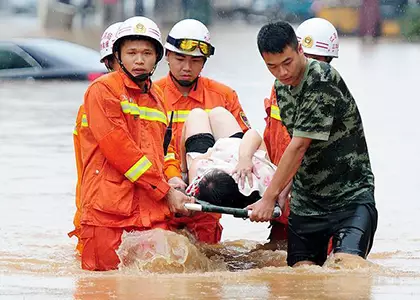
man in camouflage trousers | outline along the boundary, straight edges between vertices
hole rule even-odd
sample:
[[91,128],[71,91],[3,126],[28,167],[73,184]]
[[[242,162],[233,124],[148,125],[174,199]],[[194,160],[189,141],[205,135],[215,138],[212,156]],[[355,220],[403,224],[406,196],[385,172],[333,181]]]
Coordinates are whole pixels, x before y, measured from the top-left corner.
[[[254,221],[269,221],[279,195],[293,178],[291,208],[288,232],[288,266],[297,266],[305,264],[322,265],[326,261],[328,242],[332,235],[334,257],[339,260],[357,257],[366,258],[371,248],[377,225],[377,214],[374,197],[374,176],[372,172],[361,118],[355,101],[339,73],[329,64],[305,58],[302,47],[298,42],[293,28],[287,22],[278,22],[263,26],[258,35],[258,48],[269,70],[276,78],[276,89],[281,118],[292,139],[279,162],[277,170],[262,199],[248,207],[252,212],[250,219]],[[279,88],[284,85],[288,88]]]

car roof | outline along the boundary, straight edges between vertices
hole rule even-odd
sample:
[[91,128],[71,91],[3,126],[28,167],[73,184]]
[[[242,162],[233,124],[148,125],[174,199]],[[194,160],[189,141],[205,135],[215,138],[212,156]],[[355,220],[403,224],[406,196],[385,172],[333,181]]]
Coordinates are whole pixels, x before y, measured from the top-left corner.
[[[15,38],[5,39],[0,39],[0,43],[4,43],[13,44],[20,46],[30,46],[34,44],[41,43],[45,44],[46,43],[50,44],[51,45],[77,45],[83,47],[84,47],[84,46],[68,41],[60,39],[52,38],[29,37],[28,37],[19,37]],[[84,48],[91,49],[86,47]]]
[[45,67],[75,67],[102,70],[106,70],[103,64],[99,63],[100,56],[98,51],[92,49],[78,44],[63,40],[51,38],[15,38],[8,40],[2,42],[5,43],[15,44],[27,52],[33,57],[42,65]]
[[53,38],[48,38],[30,37],[26,37],[24,38],[20,37],[18,38],[13,38],[8,41],[10,41],[16,44],[21,45],[30,45],[34,43],[40,42],[47,43],[56,44],[60,44],[64,45],[66,44],[71,45],[69,44],[77,45],[79,45],[78,44],[64,40]]

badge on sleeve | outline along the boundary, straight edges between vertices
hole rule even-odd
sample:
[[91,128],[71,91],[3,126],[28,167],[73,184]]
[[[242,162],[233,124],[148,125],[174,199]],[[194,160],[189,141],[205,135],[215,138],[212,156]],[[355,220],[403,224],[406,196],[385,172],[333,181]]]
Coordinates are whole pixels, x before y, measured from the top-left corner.
[[240,117],[244,124],[249,128],[251,128],[250,124],[248,119],[243,111],[240,112]]

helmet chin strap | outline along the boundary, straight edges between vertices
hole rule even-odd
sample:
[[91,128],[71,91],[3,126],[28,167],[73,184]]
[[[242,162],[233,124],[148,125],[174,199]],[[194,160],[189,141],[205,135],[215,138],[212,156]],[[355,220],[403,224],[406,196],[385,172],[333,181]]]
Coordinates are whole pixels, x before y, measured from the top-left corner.
[[[141,88],[140,84],[150,79],[153,74],[155,70],[157,65],[154,66],[151,72],[134,76],[128,71],[122,62],[120,55],[120,53],[118,53],[117,61],[121,68],[126,74],[135,84]],[[148,88],[147,83],[144,87],[144,91],[145,93],[147,92],[149,87]]]
[[153,74],[153,72],[148,73],[142,74],[136,76],[132,76],[135,78],[135,81],[141,83],[149,79]]
[[176,79],[174,75],[173,75],[171,71],[170,74],[171,78],[181,86],[184,87],[190,87],[197,83],[199,76],[195,78],[196,79],[190,81],[186,80],[180,80]]

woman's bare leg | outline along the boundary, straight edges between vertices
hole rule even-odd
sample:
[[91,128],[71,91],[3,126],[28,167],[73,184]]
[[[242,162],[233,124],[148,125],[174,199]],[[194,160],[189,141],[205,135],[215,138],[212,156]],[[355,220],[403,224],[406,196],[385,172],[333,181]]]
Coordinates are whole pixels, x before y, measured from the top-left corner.
[[224,108],[220,107],[216,107],[209,112],[209,118],[212,131],[216,141],[221,138],[229,137],[234,134],[238,132],[243,132],[240,126],[234,117],[229,111]]
[[184,127],[183,129],[184,133],[183,135],[184,139],[181,144],[184,144],[187,139],[191,136],[201,133],[208,133],[212,134],[212,130],[209,118],[209,114],[205,111],[202,109],[196,108],[191,111],[185,123],[184,122]]
[[[201,109],[196,108],[191,111],[185,123],[184,124],[181,139],[180,149],[181,161],[181,166],[182,172],[187,173],[187,159],[185,145],[185,141],[190,137],[197,134],[202,133],[208,133],[212,134],[208,113]],[[189,164],[193,163],[190,160],[188,163]]]

